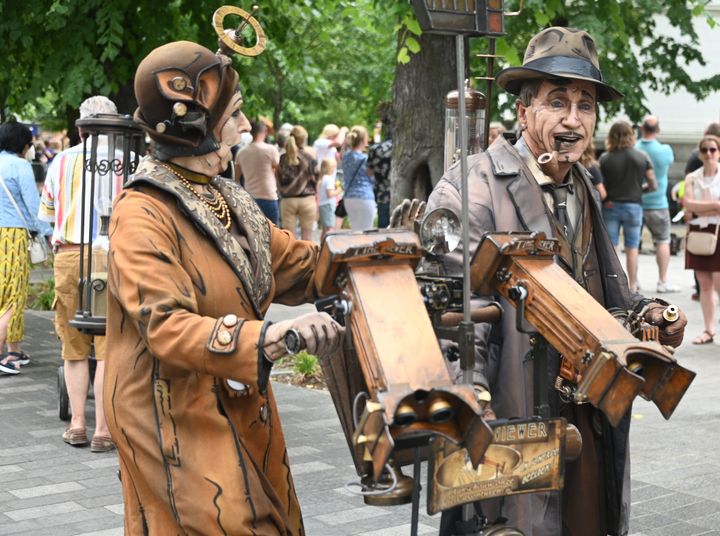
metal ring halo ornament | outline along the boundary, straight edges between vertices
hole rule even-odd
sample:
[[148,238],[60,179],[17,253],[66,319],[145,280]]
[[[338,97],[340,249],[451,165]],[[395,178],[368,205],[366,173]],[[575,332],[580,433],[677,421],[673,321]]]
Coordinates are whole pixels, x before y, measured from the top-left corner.
[[[213,15],[213,25],[221,43],[232,51],[245,56],[256,56],[263,52],[266,46],[267,39],[263,29],[257,20],[248,12],[238,7],[225,5],[218,8]],[[246,23],[250,25],[256,34],[256,44],[252,47],[243,47],[235,40],[239,38],[239,30],[243,28]],[[226,16],[231,14],[241,16],[244,22],[241,25],[238,30],[225,29],[223,23]]]

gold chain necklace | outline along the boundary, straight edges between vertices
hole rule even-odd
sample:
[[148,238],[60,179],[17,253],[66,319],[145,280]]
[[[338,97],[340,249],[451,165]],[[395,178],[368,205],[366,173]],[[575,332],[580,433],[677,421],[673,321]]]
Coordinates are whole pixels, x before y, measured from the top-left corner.
[[207,183],[208,191],[211,197],[202,194],[195,189],[190,181],[172,167],[161,162],[160,165],[174,174],[181,182],[189,190],[216,216],[226,230],[229,230],[232,224],[229,207],[223,196],[211,185]]

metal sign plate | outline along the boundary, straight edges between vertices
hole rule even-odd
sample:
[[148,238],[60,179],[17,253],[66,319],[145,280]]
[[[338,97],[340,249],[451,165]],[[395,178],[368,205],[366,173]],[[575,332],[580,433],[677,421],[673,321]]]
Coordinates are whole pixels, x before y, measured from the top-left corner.
[[434,438],[430,444],[430,455],[428,475],[428,500],[427,509],[429,516],[455,506],[496,497],[535,492],[560,490],[563,486],[566,421],[562,418],[549,419],[501,420],[487,423],[493,428],[494,438],[477,470],[473,468],[466,450],[442,438]]

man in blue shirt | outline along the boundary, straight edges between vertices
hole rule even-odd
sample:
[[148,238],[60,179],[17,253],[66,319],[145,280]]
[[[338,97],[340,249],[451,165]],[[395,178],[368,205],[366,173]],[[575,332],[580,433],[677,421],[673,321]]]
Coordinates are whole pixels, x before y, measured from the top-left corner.
[[660,293],[676,292],[681,289],[667,281],[667,273],[670,256],[670,222],[669,205],[667,197],[668,177],[668,169],[674,161],[674,155],[671,146],[660,142],[656,139],[660,130],[658,118],[648,115],[644,120],[641,129],[642,138],[636,143],[636,148],[646,153],[652,161],[657,181],[657,187],[655,191],[643,194],[642,199],[644,225],[650,230],[656,250],[656,259],[659,274],[656,291]]

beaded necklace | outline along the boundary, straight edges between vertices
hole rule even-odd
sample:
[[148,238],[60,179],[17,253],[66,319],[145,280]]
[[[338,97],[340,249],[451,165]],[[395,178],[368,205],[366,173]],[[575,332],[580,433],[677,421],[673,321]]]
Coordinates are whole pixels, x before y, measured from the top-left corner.
[[161,162],[160,165],[174,174],[188,190],[189,190],[216,216],[226,230],[230,229],[232,223],[229,208],[223,196],[211,185],[207,183],[207,194],[204,195],[197,191],[189,180],[171,166]]

